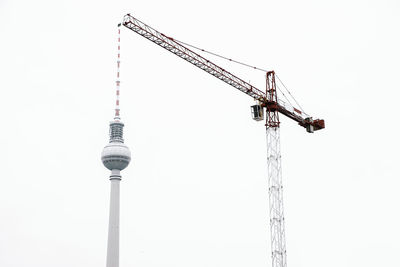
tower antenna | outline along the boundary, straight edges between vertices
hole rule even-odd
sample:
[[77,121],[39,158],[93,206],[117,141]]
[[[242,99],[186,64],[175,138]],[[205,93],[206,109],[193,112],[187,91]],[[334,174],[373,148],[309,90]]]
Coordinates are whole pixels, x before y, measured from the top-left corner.
[[114,120],[120,120],[120,108],[119,104],[120,98],[119,100],[120,92],[120,25],[122,24],[118,24],[118,51],[117,66],[117,70],[116,89],[116,98],[115,115]]

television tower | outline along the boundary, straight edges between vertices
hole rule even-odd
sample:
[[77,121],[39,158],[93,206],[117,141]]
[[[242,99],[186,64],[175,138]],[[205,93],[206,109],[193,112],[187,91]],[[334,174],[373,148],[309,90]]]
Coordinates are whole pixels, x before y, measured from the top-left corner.
[[110,137],[109,142],[104,148],[102,152],[101,159],[105,167],[111,171],[110,179],[111,183],[110,203],[109,224],[108,235],[107,258],[106,267],[119,267],[119,231],[120,187],[121,176],[119,172],[127,167],[131,159],[131,154],[129,148],[124,144],[123,131],[124,124],[120,121],[120,109],[119,105],[120,85],[120,74],[119,70],[120,64],[120,28],[118,28],[118,50],[117,69],[116,92],[116,104],[114,120],[110,122],[110,128],[109,133]]

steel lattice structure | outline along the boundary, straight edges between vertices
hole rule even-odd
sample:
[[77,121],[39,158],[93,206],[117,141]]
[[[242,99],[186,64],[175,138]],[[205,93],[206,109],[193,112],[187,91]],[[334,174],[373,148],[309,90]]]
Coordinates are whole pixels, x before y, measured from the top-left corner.
[[314,120],[306,114],[278,99],[274,71],[270,71],[266,73],[266,88],[265,92],[248,83],[186,47],[181,43],[161,33],[127,13],[123,19],[122,25],[183,59],[199,68],[250,96],[259,103],[253,111],[253,119],[258,121],[263,120],[263,110],[266,110],[267,155],[268,175],[269,199],[270,228],[271,238],[272,267],[286,267],[286,250],[284,221],[283,200],[283,192],[281,169],[280,138],[280,128],[279,113],[295,121],[301,126],[306,128],[309,133],[325,128],[324,120],[318,119]]
[[281,169],[280,139],[280,127],[267,127],[267,153],[268,175],[268,183],[270,223],[271,243],[272,265],[274,267],[286,267],[286,253],[285,232],[284,221],[283,198],[283,192]]
[[266,120],[267,149],[268,183],[270,223],[271,243],[272,267],[286,267],[286,252],[284,218],[283,201],[283,188],[281,170],[280,136],[280,127],[279,114],[276,108],[276,103],[278,102],[275,77],[274,72],[271,71],[266,73],[266,83],[267,103],[266,107],[267,111]]

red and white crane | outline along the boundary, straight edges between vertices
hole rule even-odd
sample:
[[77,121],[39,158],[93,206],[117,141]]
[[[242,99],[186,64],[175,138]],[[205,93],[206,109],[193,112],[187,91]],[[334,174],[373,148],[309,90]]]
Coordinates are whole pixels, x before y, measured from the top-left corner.
[[266,72],[266,91],[261,90],[198,54],[186,47],[183,43],[161,33],[127,13],[123,19],[122,25],[192,64],[210,74],[250,96],[259,103],[251,107],[253,119],[260,121],[264,119],[264,110],[266,111],[267,153],[268,177],[269,185],[269,205],[270,219],[271,241],[272,267],[286,267],[286,252],[283,205],[281,168],[280,139],[279,129],[280,129],[279,113],[295,121],[310,133],[325,128],[324,120],[318,119],[314,120],[306,114],[298,109],[286,104],[278,98],[276,88],[275,71],[270,71]]

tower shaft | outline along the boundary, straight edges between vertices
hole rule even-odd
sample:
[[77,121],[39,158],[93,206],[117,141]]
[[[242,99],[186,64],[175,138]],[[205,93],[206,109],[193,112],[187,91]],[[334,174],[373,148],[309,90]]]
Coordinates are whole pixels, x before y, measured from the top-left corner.
[[110,177],[111,184],[110,199],[109,227],[108,232],[107,262],[106,267],[119,267],[119,228],[120,206],[120,184],[121,176],[119,175],[120,171],[118,170],[112,170],[112,173]]
[[280,127],[267,127],[267,152],[269,200],[270,225],[272,260],[272,267],[286,267],[286,248],[285,237],[284,220],[282,183],[281,166],[280,141]]

